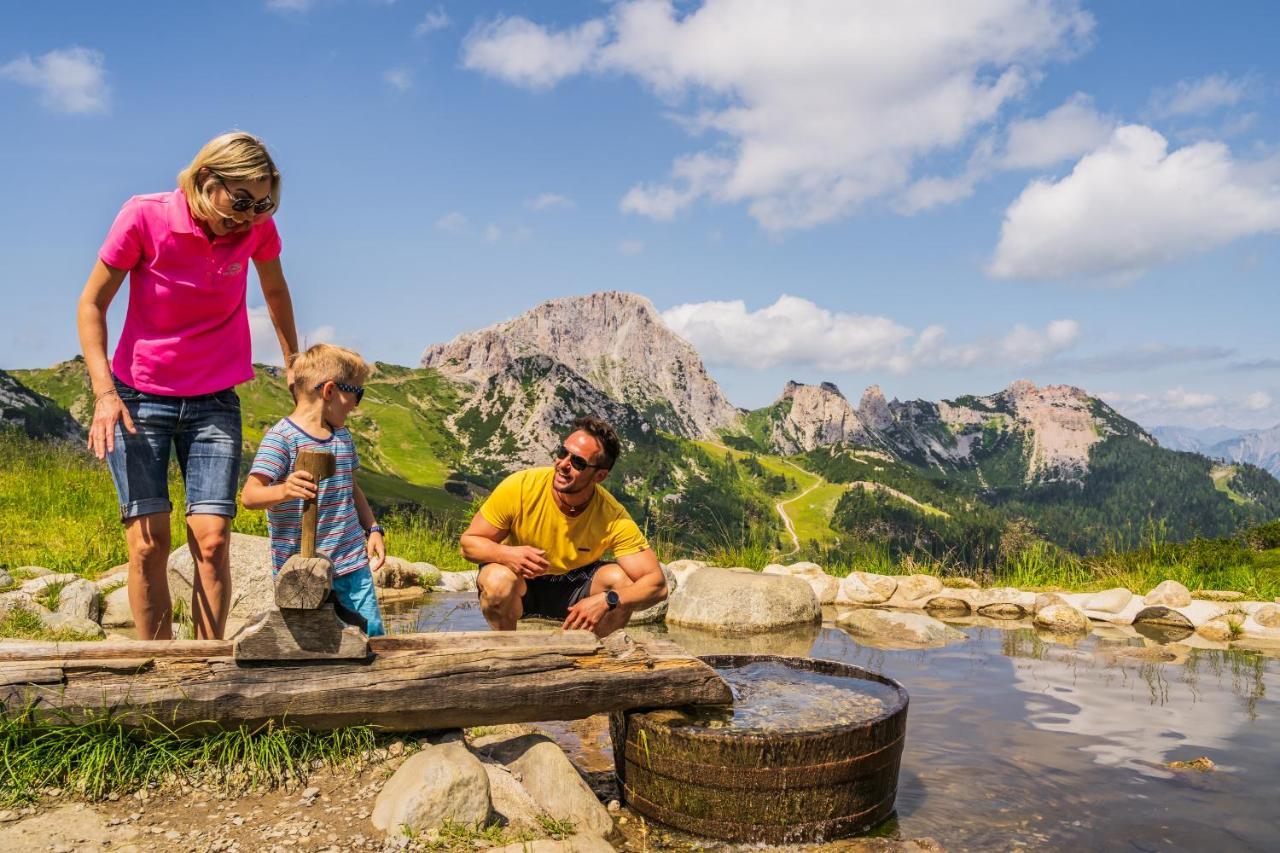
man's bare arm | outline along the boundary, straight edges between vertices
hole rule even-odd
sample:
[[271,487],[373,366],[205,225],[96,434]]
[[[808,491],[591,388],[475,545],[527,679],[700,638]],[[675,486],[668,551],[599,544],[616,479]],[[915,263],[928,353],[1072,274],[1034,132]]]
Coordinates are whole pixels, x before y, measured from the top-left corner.
[[502,543],[510,532],[495,527],[478,512],[460,538],[461,551],[464,558],[478,564],[498,563],[509,567],[521,577],[529,578],[543,575],[549,566],[542,550],[531,546],[509,546]]
[[632,585],[618,591],[619,602],[635,610],[646,609],[664,600],[668,593],[665,577],[655,553],[651,548],[633,554],[616,558],[616,561],[632,581]]

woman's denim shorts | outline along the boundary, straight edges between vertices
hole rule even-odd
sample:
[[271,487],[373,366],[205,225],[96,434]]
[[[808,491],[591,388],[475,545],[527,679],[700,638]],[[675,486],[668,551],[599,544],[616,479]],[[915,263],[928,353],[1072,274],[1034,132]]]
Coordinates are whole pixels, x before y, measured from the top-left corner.
[[186,514],[206,514],[234,517],[237,510],[236,496],[242,452],[240,400],[234,389],[192,397],[173,397],[142,392],[115,379],[115,386],[138,431],[132,434],[117,423],[114,449],[106,458],[118,494],[123,521],[149,514],[172,512],[168,489],[168,469],[171,453],[175,451],[186,488]]

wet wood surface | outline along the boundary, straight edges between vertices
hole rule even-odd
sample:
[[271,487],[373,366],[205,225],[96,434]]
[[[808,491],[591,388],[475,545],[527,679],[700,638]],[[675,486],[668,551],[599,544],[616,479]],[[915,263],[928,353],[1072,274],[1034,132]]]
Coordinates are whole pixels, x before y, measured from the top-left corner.
[[671,642],[659,639],[601,642],[586,631],[482,632],[401,635],[369,639],[371,657],[361,661],[235,661],[230,641],[127,641],[60,643],[0,642],[0,709],[11,714],[29,707],[37,716],[54,721],[79,721],[111,709],[117,718],[134,725],[215,728],[277,720],[318,730],[367,723],[392,731],[415,731],[502,723],[576,719],[607,711],[730,702],[729,688],[713,669]]

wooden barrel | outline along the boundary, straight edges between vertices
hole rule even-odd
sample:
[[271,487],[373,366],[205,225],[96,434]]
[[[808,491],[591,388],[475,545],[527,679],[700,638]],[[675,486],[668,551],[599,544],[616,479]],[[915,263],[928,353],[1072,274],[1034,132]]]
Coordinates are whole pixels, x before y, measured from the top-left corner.
[[692,833],[732,841],[778,844],[814,842],[865,833],[892,813],[905,734],[908,694],[896,681],[854,666],[831,661],[764,655],[714,655],[701,658],[714,668],[738,667],[757,662],[775,662],[797,670],[874,681],[893,688],[897,696],[880,715],[868,721],[782,732],[724,729],[679,724],[688,720],[679,710],[640,711],[613,715],[614,754],[625,800],[637,812],[669,826]]

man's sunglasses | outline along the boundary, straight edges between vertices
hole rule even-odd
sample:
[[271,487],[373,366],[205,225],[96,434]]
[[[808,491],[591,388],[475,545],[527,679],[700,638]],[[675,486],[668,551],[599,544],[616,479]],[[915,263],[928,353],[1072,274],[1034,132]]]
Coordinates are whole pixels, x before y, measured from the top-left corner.
[[234,212],[245,212],[251,208],[255,214],[263,214],[275,207],[275,202],[269,195],[260,200],[256,200],[251,197],[246,197],[238,195],[229,188],[222,176],[214,174],[216,178],[231,199],[231,207]]
[[[334,385],[341,390],[355,395],[357,405],[359,405],[363,397],[365,390],[363,386],[352,385],[340,382],[334,381]],[[327,381],[317,384],[313,389],[318,391],[323,388]]]
[[572,453],[566,448],[564,444],[560,444],[556,449],[554,453],[556,460],[564,460],[567,456],[572,467],[579,472],[586,470],[588,468],[598,468],[603,467],[592,463],[582,457]]

